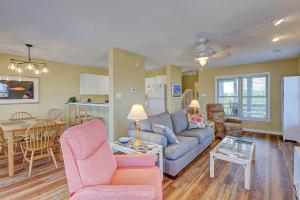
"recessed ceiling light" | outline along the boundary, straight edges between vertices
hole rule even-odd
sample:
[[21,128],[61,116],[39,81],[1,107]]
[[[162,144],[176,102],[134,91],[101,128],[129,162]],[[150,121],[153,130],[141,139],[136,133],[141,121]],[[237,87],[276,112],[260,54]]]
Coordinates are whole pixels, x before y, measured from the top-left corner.
[[284,21],[283,17],[282,19],[276,20],[275,20],[271,23],[275,26],[277,26],[280,25],[283,21],[284,23]]
[[280,40],[280,38],[278,37],[276,37],[272,39],[272,42],[276,42]]

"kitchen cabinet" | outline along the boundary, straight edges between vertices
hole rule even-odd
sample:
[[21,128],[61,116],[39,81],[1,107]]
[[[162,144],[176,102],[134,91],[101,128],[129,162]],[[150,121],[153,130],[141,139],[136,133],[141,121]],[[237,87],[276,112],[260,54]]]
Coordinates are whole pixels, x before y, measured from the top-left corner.
[[85,74],[80,74],[80,95],[108,95],[109,93],[109,81],[108,76],[92,74],[83,73]]

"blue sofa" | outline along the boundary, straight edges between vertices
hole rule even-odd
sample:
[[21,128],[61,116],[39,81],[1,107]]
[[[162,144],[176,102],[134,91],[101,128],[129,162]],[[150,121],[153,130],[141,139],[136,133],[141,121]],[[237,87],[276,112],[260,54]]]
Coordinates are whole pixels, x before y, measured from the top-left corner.
[[[151,142],[157,144],[162,145],[164,152],[164,173],[165,173],[175,178],[179,172],[183,169],[190,163],[208,147],[212,144],[212,129],[208,127],[201,129],[188,129],[188,122],[186,110],[182,110],[177,112],[170,114],[166,112],[157,115],[151,116],[147,119],[140,122],[140,126],[141,130],[140,134],[141,140]],[[179,144],[168,144],[167,138],[163,135],[157,134],[152,131],[152,123],[156,123],[164,125],[168,127],[173,130],[179,140]],[[135,137],[136,133],[134,123],[131,123],[128,133],[129,137]]]

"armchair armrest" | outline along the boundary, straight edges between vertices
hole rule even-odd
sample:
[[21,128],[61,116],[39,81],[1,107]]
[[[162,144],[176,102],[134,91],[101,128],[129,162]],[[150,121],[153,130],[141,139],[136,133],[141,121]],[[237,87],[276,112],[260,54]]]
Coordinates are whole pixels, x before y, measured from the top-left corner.
[[141,200],[139,199],[147,200],[151,200],[156,198],[157,191],[156,190],[154,186],[150,185],[96,185],[98,186],[93,186],[80,189],[80,190],[73,195],[71,199],[74,200],[88,200],[101,199],[118,200],[122,199]]
[[[167,138],[165,136],[158,134],[150,132],[142,131],[140,131],[140,139],[148,142],[160,145],[162,145],[163,148],[167,147],[168,143]],[[129,130],[128,135],[129,137],[134,138],[135,138],[136,134],[136,130]]]
[[150,167],[155,166],[155,164],[157,160],[157,155],[151,154],[129,154],[127,155],[115,155],[116,161],[117,161],[117,165],[119,168],[128,167]]
[[234,123],[239,124],[243,123],[242,122],[242,120],[229,118],[226,118],[226,122]]

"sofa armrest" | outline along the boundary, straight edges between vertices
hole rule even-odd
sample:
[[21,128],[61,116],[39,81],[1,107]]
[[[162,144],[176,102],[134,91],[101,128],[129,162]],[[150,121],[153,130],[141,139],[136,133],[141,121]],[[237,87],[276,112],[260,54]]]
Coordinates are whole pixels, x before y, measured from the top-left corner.
[[117,165],[119,168],[128,167],[150,167],[155,166],[157,159],[157,155],[151,154],[130,154],[126,155],[115,155],[116,161],[117,161]]
[[148,200],[152,200],[156,198],[158,192],[154,186],[150,185],[97,185],[95,186],[94,186],[83,188],[78,191],[73,195],[72,194],[71,200],[84,200],[105,199],[113,200],[128,199],[136,200],[141,199]]
[[[168,143],[167,138],[165,136],[158,134],[150,132],[142,131],[140,131],[140,139],[148,142],[153,143],[160,145],[162,145],[163,148],[167,147]],[[128,135],[129,137],[134,138],[136,137],[136,130],[129,130]]]
[[226,122],[234,123],[239,124],[243,123],[242,122],[242,120],[229,118],[226,118]]

